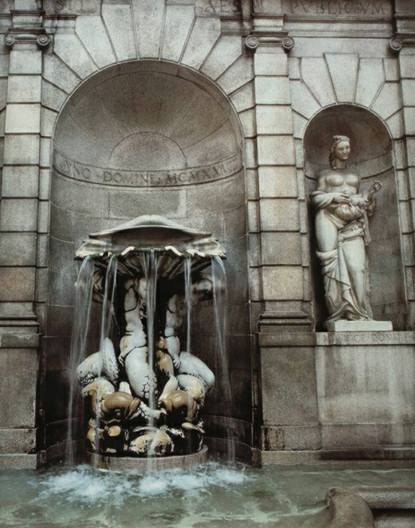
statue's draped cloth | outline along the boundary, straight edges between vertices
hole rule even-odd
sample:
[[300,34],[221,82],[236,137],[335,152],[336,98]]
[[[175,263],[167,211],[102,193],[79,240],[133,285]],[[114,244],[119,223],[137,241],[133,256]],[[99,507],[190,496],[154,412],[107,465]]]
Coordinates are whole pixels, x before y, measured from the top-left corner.
[[[341,319],[359,320],[364,319],[372,319],[372,313],[369,301],[369,279],[366,248],[370,240],[367,216],[366,212],[359,211],[360,218],[351,221],[345,220],[335,213],[337,204],[333,203],[332,193],[321,191],[312,192],[312,200],[319,214],[323,214],[327,222],[332,223],[337,229],[338,236],[337,241],[337,247],[330,251],[317,251],[316,253],[321,263],[324,282],[325,296],[329,314],[329,322]],[[363,303],[358,301],[351,276],[347,257],[357,250],[356,245],[349,242],[362,238],[361,251],[365,252],[365,292]]]

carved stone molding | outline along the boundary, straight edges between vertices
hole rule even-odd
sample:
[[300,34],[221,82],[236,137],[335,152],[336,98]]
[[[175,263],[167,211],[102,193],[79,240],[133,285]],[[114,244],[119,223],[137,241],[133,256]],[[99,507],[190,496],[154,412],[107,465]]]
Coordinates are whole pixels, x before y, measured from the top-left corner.
[[399,52],[405,47],[415,47],[415,33],[397,33],[390,39],[389,44],[390,48],[395,52]]
[[295,44],[294,39],[288,35],[288,33],[269,34],[251,33],[245,39],[245,47],[252,51],[256,51],[257,47],[264,46],[275,47],[280,46],[287,52],[293,48]]

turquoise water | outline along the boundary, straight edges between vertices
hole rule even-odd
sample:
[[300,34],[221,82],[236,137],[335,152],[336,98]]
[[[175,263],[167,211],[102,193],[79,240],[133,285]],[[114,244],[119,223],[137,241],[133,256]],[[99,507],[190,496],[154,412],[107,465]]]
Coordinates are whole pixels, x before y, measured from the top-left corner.
[[0,528],[68,528],[194,528],[247,527],[264,528],[294,526],[309,526],[307,519],[317,518],[325,508],[325,497],[329,488],[370,485],[415,485],[415,469],[371,470],[367,469],[325,470],[271,466],[259,469],[240,465],[228,465],[212,462],[188,470],[171,470],[144,475],[115,473],[98,470],[83,465],[72,468],[56,467],[40,472],[28,471],[0,472]]

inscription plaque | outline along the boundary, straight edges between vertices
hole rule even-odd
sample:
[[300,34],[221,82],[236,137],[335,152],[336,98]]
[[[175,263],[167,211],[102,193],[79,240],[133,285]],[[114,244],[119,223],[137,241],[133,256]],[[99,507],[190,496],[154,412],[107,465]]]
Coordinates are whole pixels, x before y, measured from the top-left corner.
[[240,0],[196,0],[196,14],[199,16],[226,16],[238,14],[241,12]]
[[297,15],[328,16],[361,16],[382,17],[391,16],[392,12],[391,3],[386,0],[283,0],[284,13],[289,14]]
[[54,161],[54,168],[62,175],[69,178],[80,181],[94,184],[129,187],[167,187],[191,185],[211,182],[227,178],[239,172],[242,168],[240,157],[239,155],[233,156],[220,162],[202,167],[173,170],[142,171],[124,170],[97,167],[81,163],[68,159],[55,150]]

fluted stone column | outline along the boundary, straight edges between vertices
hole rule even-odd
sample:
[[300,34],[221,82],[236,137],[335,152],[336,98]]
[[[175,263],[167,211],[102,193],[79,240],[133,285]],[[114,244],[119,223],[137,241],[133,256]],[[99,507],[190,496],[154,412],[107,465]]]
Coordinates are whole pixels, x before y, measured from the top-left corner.
[[[11,26],[5,40],[6,45],[10,50],[8,83],[6,99],[3,174],[1,188],[0,228],[1,234],[0,269],[0,366],[5,375],[5,382],[0,385],[0,398],[7,403],[0,412],[0,466],[31,467],[36,466],[37,406],[37,390],[39,366],[38,346],[39,338],[38,324],[35,310],[38,251],[38,231],[41,99],[42,49],[50,41],[42,28],[42,15],[35,0],[15,0],[15,9],[11,15]],[[13,376],[7,377],[8,372],[13,372]]]

